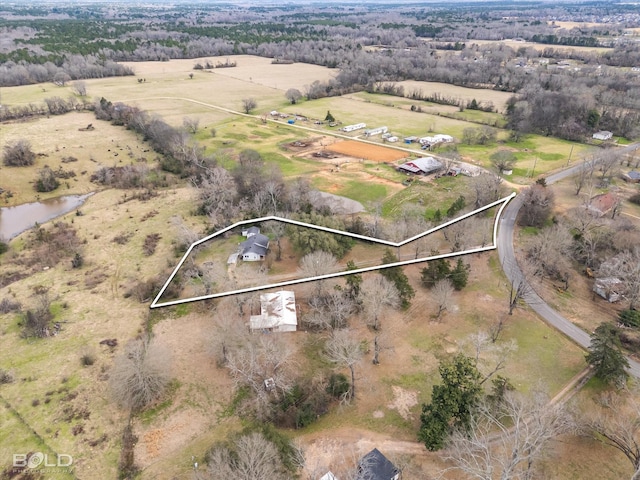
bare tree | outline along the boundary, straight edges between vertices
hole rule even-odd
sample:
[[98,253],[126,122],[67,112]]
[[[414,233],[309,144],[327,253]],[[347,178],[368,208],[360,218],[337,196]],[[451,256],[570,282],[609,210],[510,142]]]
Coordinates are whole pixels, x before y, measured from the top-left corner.
[[509,303],[508,314],[511,315],[520,302],[525,296],[531,292],[531,288],[527,279],[532,276],[531,271],[536,268],[530,264],[528,260],[524,260],[520,266],[517,264],[507,265],[506,267],[510,271],[508,277],[511,277],[509,284]]
[[32,150],[30,142],[26,140],[19,140],[15,142],[5,145],[3,153],[3,164],[6,166],[28,166],[34,164],[36,155]]
[[302,98],[302,94],[299,90],[294,88],[289,88],[285,93],[285,97],[292,103],[290,104],[295,104]]
[[310,299],[309,304],[311,308],[311,312],[305,317],[305,321],[313,327],[321,329],[338,329],[347,327],[347,320],[353,313],[355,309],[354,300],[344,292],[335,290],[323,296],[315,296]]
[[472,178],[471,185],[475,194],[475,201],[474,208],[476,209],[488,204],[501,198],[503,194],[502,178],[492,173],[484,173]]
[[359,300],[361,301],[366,324],[375,330],[380,329],[380,318],[386,308],[391,307],[395,308],[400,304],[399,297],[399,293],[393,282],[380,275],[367,276],[363,281],[360,287]]
[[[300,261],[300,273],[305,277],[316,277],[337,271],[338,263],[336,257],[330,253],[321,250],[317,250],[304,256]],[[324,280],[316,280],[316,290],[315,294],[318,296],[323,296]]]
[[230,445],[221,444],[213,447],[207,454],[208,469],[205,478],[212,480],[226,480],[230,479],[245,480],[285,480],[290,478],[285,469],[277,447],[261,433],[253,432],[241,436]]
[[527,480],[535,477],[534,463],[543,455],[546,446],[555,438],[572,430],[574,425],[572,417],[561,404],[549,405],[546,396],[538,393],[531,398],[527,398],[508,392],[497,408],[493,404],[482,403],[472,413],[470,419],[470,428],[456,431],[450,436],[444,456],[445,460],[453,462],[455,466],[450,469],[462,471],[470,477],[489,480],[496,478],[514,480]]
[[564,282],[564,290],[568,289],[572,268],[568,259],[573,242],[573,238],[567,228],[562,224],[557,224],[543,229],[532,239],[527,248],[527,255],[530,264],[535,269],[530,273],[542,277],[546,275]]
[[234,179],[228,171],[220,167],[216,167],[204,174],[196,186],[201,204],[201,210],[208,215],[211,222],[214,227],[224,226],[232,220],[238,213],[238,204],[236,200],[238,194]]
[[619,167],[622,160],[619,155],[615,150],[611,149],[599,155],[596,160],[603,181],[614,176],[617,172]]
[[574,177],[575,195],[578,196],[587,183],[591,182],[593,177],[594,167],[595,166],[594,159],[585,159],[577,173]]
[[442,230],[443,235],[445,239],[449,244],[452,252],[461,251],[468,245],[469,237],[469,233],[473,231],[469,222],[470,219],[466,219],[448,226]]
[[83,97],[87,96],[87,89],[86,82],[82,80],[77,80],[79,81],[75,81],[72,85],[74,91],[79,95]]
[[186,225],[183,218],[179,216],[174,216],[170,218],[171,225],[175,228],[176,232],[176,240],[180,248],[184,248],[185,250],[192,244],[202,238],[199,234]]
[[145,337],[133,340],[127,343],[122,353],[116,357],[110,375],[110,385],[115,399],[120,405],[133,411],[141,410],[162,396],[170,379],[169,373],[170,369],[170,358],[167,351],[149,338]]
[[231,300],[227,299],[223,299],[218,304],[213,311],[213,321],[215,328],[211,336],[211,352],[214,356],[218,365],[223,366],[227,364],[229,352],[246,343],[249,333],[246,328],[242,328],[243,320],[239,315],[235,306]]
[[523,202],[518,219],[519,224],[525,226],[532,226],[541,227],[546,221],[550,214],[554,204],[554,195],[551,189],[539,184],[535,184],[526,188],[522,193]]
[[192,117],[184,117],[183,120],[183,126],[185,130],[192,134],[196,134],[199,128],[199,119]]
[[583,412],[582,423],[582,428],[586,435],[592,436],[597,440],[622,452],[631,463],[633,470],[631,480],[640,480],[640,406],[629,391],[620,392],[604,392],[596,401],[597,405]]
[[293,352],[282,339],[274,336],[254,336],[227,352],[227,360],[226,367],[238,388],[245,386],[250,389],[252,396],[246,400],[248,408],[259,418],[265,418],[268,413],[271,398],[283,395],[293,387],[292,376],[290,369],[293,361],[292,356]]
[[377,333],[374,337],[374,352],[372,362],[375,366],[380,364],[380,354],[385,350],[393,350],[393,344],[391,343],[390,336],[387,331],[387,333]]
[[242,106],[243,112],[248,115],[251,111],[257,107],[257,101],[253,98],[249,97],[251,98],[246,98],[242,99]]
[[355,368],[362,358],[363,354],[361,343],[350,330],[344,329],[342,330],[334,330],[325,345],[325,353],[330,361],[340,366],[349,368],[351,375],[351,386],[348,399],[351,400],[355,399]]
[[436,316],[436,319],[440,319],[442,313],[452,307],[453,303],[453,298],[454,288],[450,280],[445,278],[437,282],[432,289],[432,293],[438,309]]
[[282,257],[282,253],[281,238],[285,235],[286,227],[285,223],[278,221],[269,221],[264,224],[265,231],[269,233],[273,234],[276,244],[277,249],[276,254],[276,261],[281,261]]

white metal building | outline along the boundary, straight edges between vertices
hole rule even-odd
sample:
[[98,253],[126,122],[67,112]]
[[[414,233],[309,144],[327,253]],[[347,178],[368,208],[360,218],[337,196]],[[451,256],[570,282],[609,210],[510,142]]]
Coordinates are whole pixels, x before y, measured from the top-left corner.
[[250,330],[255,331],[292,332],[297,330],[297,316],[295,300],[295,295],[293,291],[282,291],[262,294],[260,297],[261,309],[260,315],[252,315],[250,318]]

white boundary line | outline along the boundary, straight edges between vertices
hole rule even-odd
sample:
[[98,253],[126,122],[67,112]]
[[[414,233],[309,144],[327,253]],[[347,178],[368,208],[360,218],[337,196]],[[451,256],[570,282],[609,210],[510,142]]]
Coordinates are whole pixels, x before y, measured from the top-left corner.
[[[165,307],[209,299],[219,298],[237,294],[254,292],[268,289],[339,277],[418,263],[427,261],[483,252],[496,249],[498,224],[501,215],[508,202],[516,196],[515,192],[508,196],[496,201],[400,242],[393,242],[325,227],[276,216],[268,216],[238,222],[217,232],[191,244],[151,304],[150,309]],[[501,204],[494,222],[493,235],[493,245],[456,252],[385,264],[305,278],[224,292],[158,303],[166,289],[195,247],[239,226],[268,221],[272,220],[350,237],[393,247],[400,247],[427,235]]]

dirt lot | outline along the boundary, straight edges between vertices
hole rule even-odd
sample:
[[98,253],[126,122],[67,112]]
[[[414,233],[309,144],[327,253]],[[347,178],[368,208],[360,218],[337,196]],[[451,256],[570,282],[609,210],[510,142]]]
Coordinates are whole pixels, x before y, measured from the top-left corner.
[[327,150],[351,157],[368,160],[380,163],[390,163],[407,157],[406,153],[392,149],[368,144],[356,141],[344,141],[334,143],[327,147]]

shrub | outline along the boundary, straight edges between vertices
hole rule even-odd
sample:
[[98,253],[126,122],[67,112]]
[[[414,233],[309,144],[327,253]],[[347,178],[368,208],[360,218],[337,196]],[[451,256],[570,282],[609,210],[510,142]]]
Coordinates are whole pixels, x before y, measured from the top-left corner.
[[640,310],[633,310],[629,309],[627,310],[623,310],[619,315],[619,319],[620,323],[627,327],[638,328],[640,327]]
[[11,301],[10,299],[6,298],[4,298],[0,303],[0,314],[4,314],[9,313],[15,311],[19,311],[22,305],[18,302]]
[[94,364],[96,360],[95,355],[93,352],[89,351],[84,351],[80,358],[82,367],[83,366],[90,366]]
[[8,251],[9,247],[8,243],[4,242],[5,241],[0,240],[0,255]]
[[329,382],[327,388],[327,393],[336,398],[340,398],[348,392],[350,391],[350,384],[348,378],[343,374],[332,374],[329,379]]
[[143,246],[143,253],[147,256],[151,256],[155,251],[158,243],[161,237],[160,234],[154,233],[146,236]]
[[43,169],[39,170],[38,174],[38,178],[35,184],[35,188],[37,192],[50,192],[58,188],[60,184],[51,168],[46,165]]
[[27,310],[22,321],[22,336],[26,338],[30,337],[43,338],[51,335],[50,323],[53,318],[53,316],[50,310],[50,303],[46,295],[47,294],[39,295],[38,304],[34,309]]
[[0,385],[2,384],[6,384],[11,383],[14,381],[14,377],[12,373],[6,370],[2,369],[0,369]]
[[18,140],[17,142],[4,146],[3,160],[4,166],[28,166],[34,164],[36,155],[31,149],[31,144],[25,140]]
[[640,193],[639,193],[632,195],[629,199],[630,202],[636,204],[636,205],[640,205]]
[[79,252],[76,252],[71,262],[72,266],[72,268],[77,269],[82,267],[84,262],[84,260],[82,256]]

